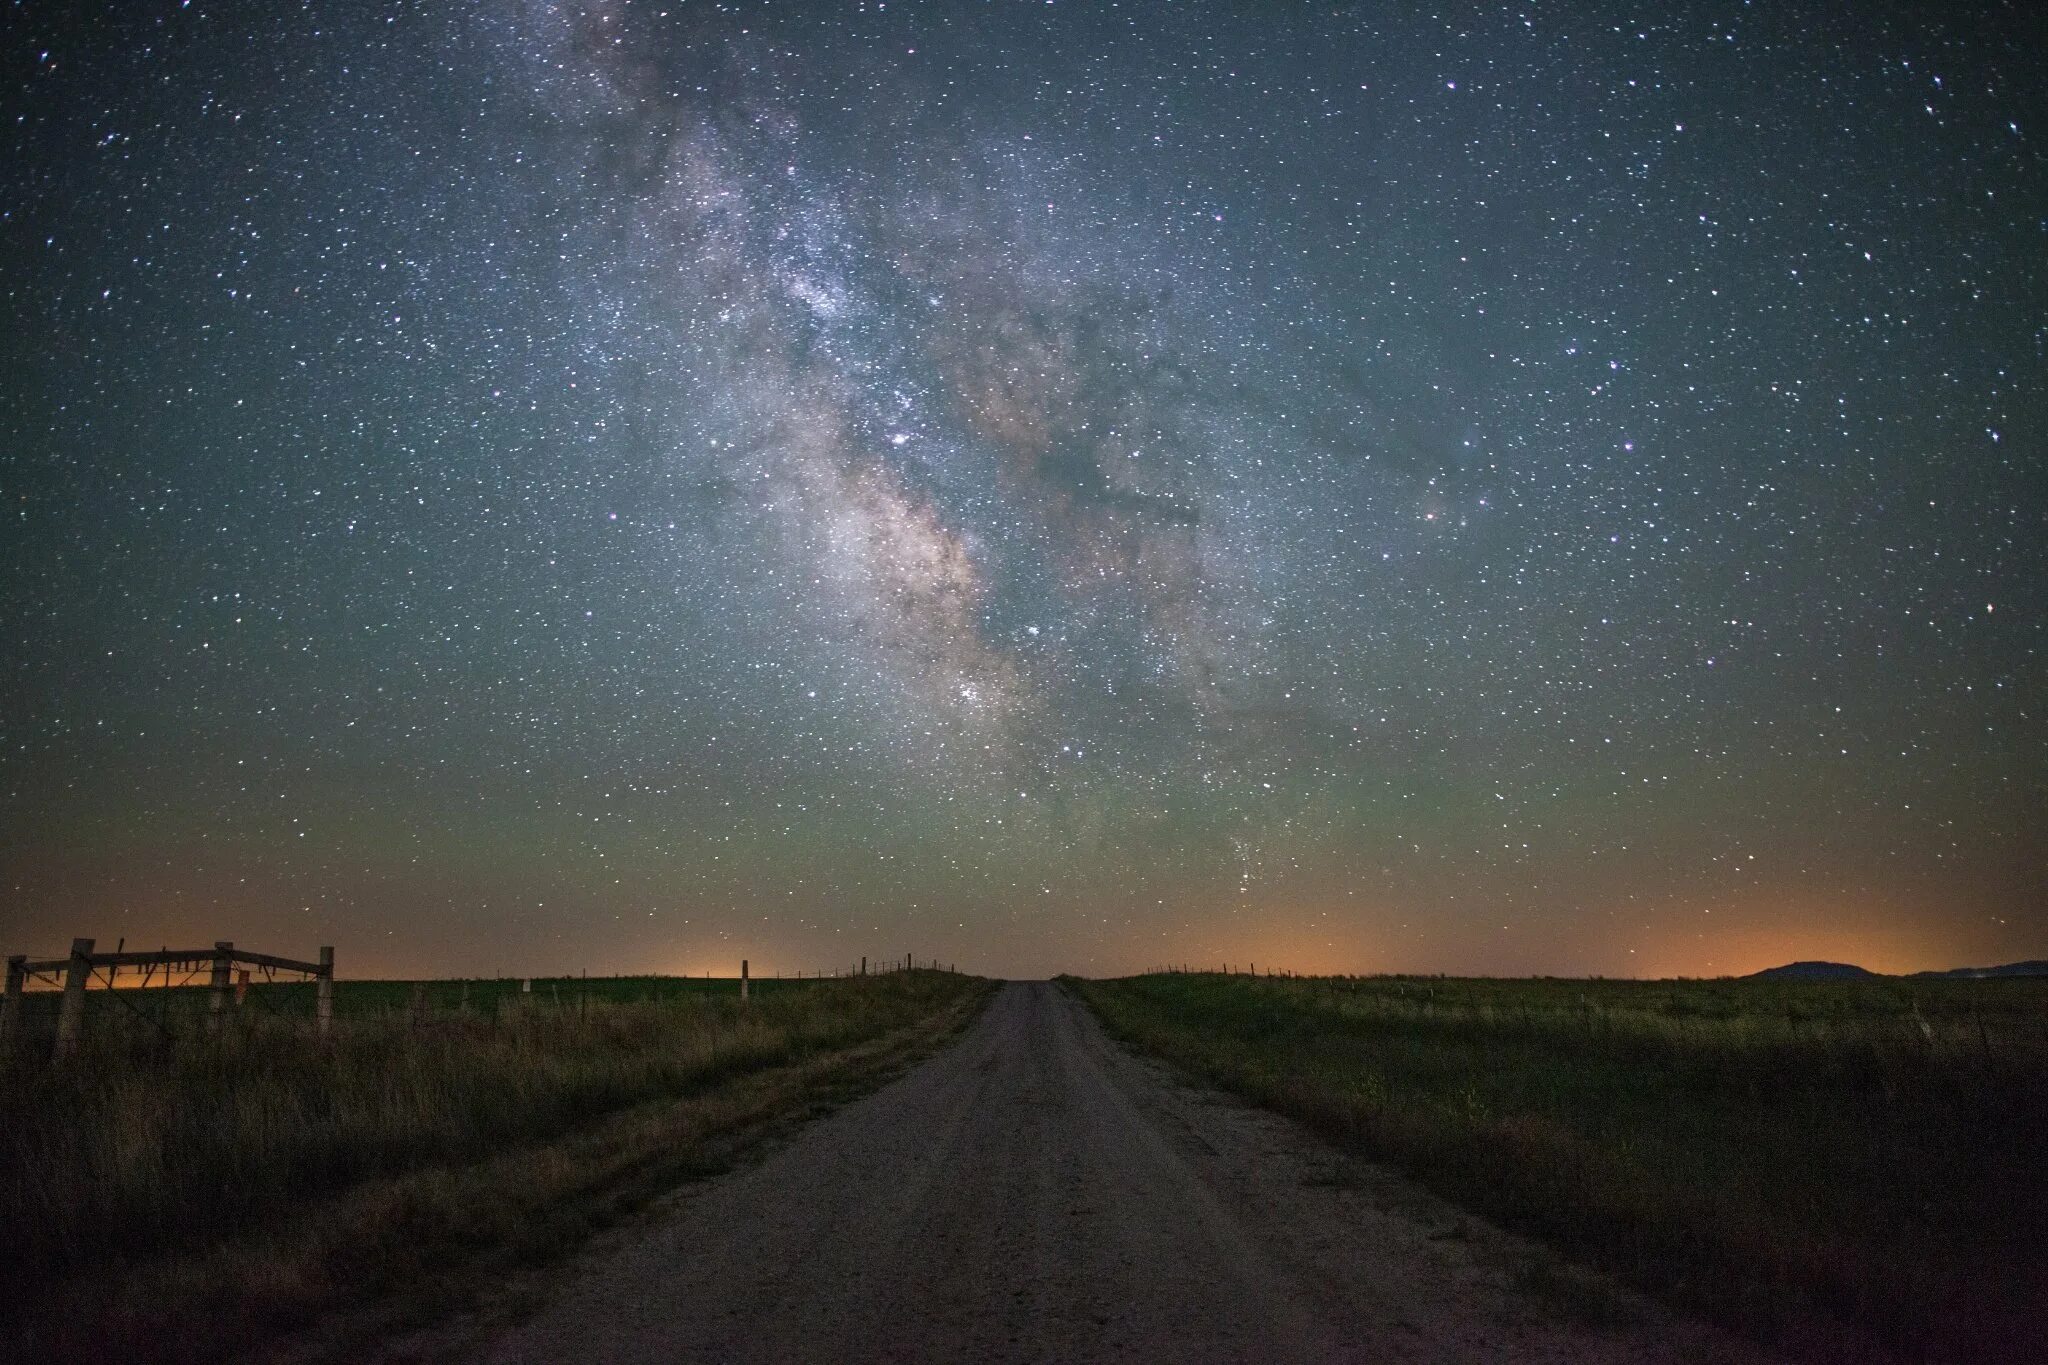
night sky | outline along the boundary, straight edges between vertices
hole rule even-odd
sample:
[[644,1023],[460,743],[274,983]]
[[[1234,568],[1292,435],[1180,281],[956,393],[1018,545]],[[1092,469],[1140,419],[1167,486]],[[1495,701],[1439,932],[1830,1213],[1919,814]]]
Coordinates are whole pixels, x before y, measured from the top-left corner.
[[1517,5],[946,3],[53,3],[12,4],[0,24],[0,949],[61,952],[72,935],[296,953],[335,943],[343,973],[810,970],[914,951],[991,974],[1110,973],[1181,961],[1331,970],[1714,975],[1818,956],[1900,971],[2048,955],[2044,419],[2048,419],[2048,62],[2025,5]]

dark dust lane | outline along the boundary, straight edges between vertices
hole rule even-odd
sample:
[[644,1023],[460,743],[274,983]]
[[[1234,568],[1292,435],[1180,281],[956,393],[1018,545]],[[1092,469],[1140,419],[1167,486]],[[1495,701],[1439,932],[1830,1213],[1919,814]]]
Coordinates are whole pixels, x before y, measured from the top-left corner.
[[498,1362],[827,1360],[958,1361],[1216,1360],[1537,1361],[1738,1359],[1745,1353],[1714,1333],[1635,1304],[1625,1336],[1572,1323],[1561,1309],[1515,1291],[1540,1253],[1428,1198],[1389,1173],[1351,1164],[1280,1118],[1177,1085],[1108,1041],[1082,1005],[1050,983],[1010,983],[958,1044],[883,1090],[812,1126],[761,1165],[697,1188],[656,1219],[593,1249],[536,1317],[499,1339],[488,1354]]

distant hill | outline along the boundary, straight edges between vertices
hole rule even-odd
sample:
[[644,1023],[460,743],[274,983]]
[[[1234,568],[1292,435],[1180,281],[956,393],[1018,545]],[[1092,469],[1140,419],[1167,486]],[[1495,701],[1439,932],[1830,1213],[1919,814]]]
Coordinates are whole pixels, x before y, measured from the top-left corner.
[[[1802,961],[1766,969],[1751,974],[1749,979],[1826,980],[1878,979],[1885,976],[1856,965],[1821,961]],[[1942,971],[1928,971],[1909,974],[1916,979],[1942,978],[1968,979],[2033,976],[2048,976],[2048,960],[2031,960],[1983,968],[1959,968]]]
[[1915,973],[1917,977],[1972,978],[2036,976],[2048,975],[2048,960],[2032,960],[1982,968],[1958,968],[1940,972],[1929,972]]
[[1857,965],[1820,961],[1802,961],[1762,970],[1751,974],[1751,979],[1841,980],[1852,979],[1874,979],[1879,975]]

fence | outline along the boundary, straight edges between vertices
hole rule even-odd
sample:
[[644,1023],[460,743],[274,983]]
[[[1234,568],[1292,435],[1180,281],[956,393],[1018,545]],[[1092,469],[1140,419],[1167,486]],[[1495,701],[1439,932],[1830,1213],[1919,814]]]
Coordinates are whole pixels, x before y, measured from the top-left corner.
[[35,962],[22,955],[8,956],[5,995],[0,1002],[0,1054],[23,1056],[23,1049],[47,1046],[54,1060],[77,1054],[86,1035],[115,1034],[123,1027],[167,1043],[192,1033],[221,1034],[231,1019],[239,1030],[297,1020],[325,1038],[336,1028],[337,1003],[346,1020],[392,1015],[420,1028],[445,1017],[468,1018],[475,1009],[496,1017],[546,1004],[587,1018],[594,1004],[668,1000],[700,992],[736,991],[742,1001],[794,979],[800,982],[913,970],[957,971],[937,958],[860,959],[843,968],[756,976],[743,958],[737,980],[687,977],[514,977],[423,980],[353,980],[337,988],[332,947],[322,947],[314,963],[242,950],[225,940],[209,949],[138,951],[95,952],[95,940],[80,938],[68,957]]
[[160,967],[167,987],[173,976],[182,973],[188,982],[203,970],[208,976],[207,1028],[218,1033],[229,1009],[231,989],[236,1005],[246,996],[251,968],[273,981],[278,971],[302,974],[315,984],[314,1026],[323,1037],[330,1031],[333,1011],[334,949],[321,946],[316,963],[236,949],[232,941],[218,941],[209,949],[96,953],[93,938],[74,939],[69,957],[39,962],[17,954],[7,959],[4,997],[0,997],[0,1037],[11,1042],[22,1030],[22,1005],[30,983],[45,980],[57,985],[61,974],[61,993],[52,1056],[61,1059],[76,1051],[83,1033],[87,991],[97,973],[105,973],[105,987],[112,993],[122,969],[141,969],[144,987]]

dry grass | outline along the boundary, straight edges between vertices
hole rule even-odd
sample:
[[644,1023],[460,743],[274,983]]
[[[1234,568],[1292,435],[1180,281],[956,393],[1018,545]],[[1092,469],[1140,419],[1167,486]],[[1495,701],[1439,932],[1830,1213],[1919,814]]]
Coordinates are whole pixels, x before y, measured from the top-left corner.
[[1443,1192],[1668,1297],[1804,1356],[1825,1359],[2033,1360],[2048,1307],[2048,1168],[2039,1147],[2048,1122],[2048,982],[2023,980],[1850,983],[1478,981],[1397,978],[1293,980],[1171,975],[1073,984],[1118,1035],[1252,1099],[1304,1119],[1334,1138],[1406,1168]]
[[343,1308],[377,1329],[460,1302],[483,1269],[546,1258],[716,1159],[733,1134],[858,1087],[917,1044],[956,1025],[987,996],[987,982],[932,972],[908,972],[772,992],[750,1003],[699,993],[659,1003],[507,1011],[504,1017],[438,1016],[417,1027],[400,1015],[351,1021],[325,1046],[299,1028],[255,1019],[216,1042],[153,1043],[147,1036],[107,1034],[64,1067],[18,1059],[8,1064],[8,1122],[0,1128],[0,1218],[14,1263],[5,1277],[12,1339],[56,1359],[139,1351],[147,1359],[208,1359]]

